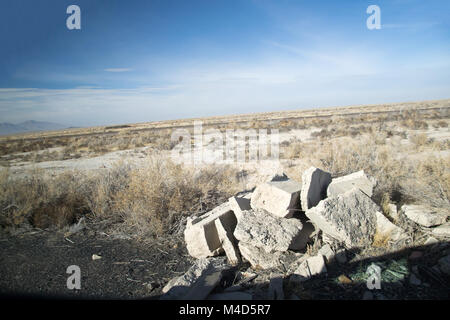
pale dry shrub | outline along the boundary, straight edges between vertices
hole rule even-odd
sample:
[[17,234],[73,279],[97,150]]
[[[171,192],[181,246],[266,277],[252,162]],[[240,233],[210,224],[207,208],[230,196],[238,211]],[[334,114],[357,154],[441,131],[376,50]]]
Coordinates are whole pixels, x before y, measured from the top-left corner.
[[400,186],[401,192],[410,199],[419,203],[425,203],[438,208],[443,208],[449,211],[450,205],[450,158],[438,157],[431,155],[409,163],[406,167],[407,173],[401,181]]
[[70,172],[54,177],[46,176],[41,169],[33,169],[28,174],[26,178],[13,180],[8,170],[1,170],[0,175],[0,226],[7,228],[13,228],[25,225],[30,225],[41,228],[45,228],[53,226],[62,227],[75,221],[76,218],[86,213],[87,208],[85,200],[85,195],[80,192],[81,188],[80,181],[75,173]]
[[236,174],[233,170],[226,167],[207,166],[196,171],[188,169],[181,165],[175,164],[169,159],[151,155],[143,167],[132,167],[124,162],[93,180],[90,187],[89,206],[93,214],[100,219],[108,218],[122,222],[115,227],[124,232],[133,234],[139,237],[163,235],[179,222],[182,216],[187,216],[205,209],[205,201],[209,198],[214,197],[209,209],[218,204],[217,200],[221,197],[223,201],[236,192],[237,181]]
[[431,142],[427,135],[424,133],[418,133],[420,134],[415,134],[411,135],[410,140],[414,145],[417,148],[415,149],[420,149],[424,146],[425,146]]

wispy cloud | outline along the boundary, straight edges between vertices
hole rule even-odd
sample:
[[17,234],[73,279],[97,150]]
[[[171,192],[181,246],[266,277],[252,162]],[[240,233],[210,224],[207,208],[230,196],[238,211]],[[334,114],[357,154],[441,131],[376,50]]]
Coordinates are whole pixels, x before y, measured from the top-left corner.
[[104,70],[104,71],[109,72],[128,72],[134,70],[131,68],[107,68],[105,69]]

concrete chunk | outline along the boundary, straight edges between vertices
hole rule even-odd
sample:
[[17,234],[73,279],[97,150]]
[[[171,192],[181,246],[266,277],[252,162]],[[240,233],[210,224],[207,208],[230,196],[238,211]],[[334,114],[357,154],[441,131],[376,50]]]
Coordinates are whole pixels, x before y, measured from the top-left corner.
[[230,208],[234,213],[238,221],[244,210],[245,211],[247,210],[251,210],[250,200],[251,198],[251,193],[246,194],[238,196],[234,196],[230,198],[228,200]]
[[306,216],[320,229],[326,234],[343,243],[349,248],[370,245],[376,231],[377,223],[376,212],[381,209],[366,195],[358,189],[355,188],[343,194],[323,200],[315,207],[310,209],[305,212]]
[[298,244],[296,241],[302,229],[303,226],[299,219],[292,219],[278,218],[261,209],[245,211],[241,218],[238,222],[234,232],[235,238],[242,242],[246,243],[255,247],[261,248],[268,253],[275,251],[287,251],[294,244]]
[[217,230],[219,239],[227,257],[229,262],[231,265],[235,265],[239,264],[240,260],[240,256],[238,251],[235,245],[235,239],[232,233],[227,231],[223,225],[221,219],[222,218],[219,218],[215,220],[216,230]]
[[374,183],[366,175],[363,170],[357,172],[341,177],[336,178],[332,180],[328,187],[327,192],[327,196],[330,197],[336,196],[350,190],[355,187],[360,189],[364,193],[371,198],[373,193]]
[[404,230],[390,222],[381,212],[378,211],[374,214],[376,214],[377,229],[377,233],[388,236],[391,240],[397,241],[407,239],[408,237]]
[[324,258],[320,253],[319,255],[308,258],[300,264],[300,266],[294,271],[290,281],[299,282],[305,281],[309,279],[313,276],[318,275],[322,273],[326,273],[327,271]]
[[437,236],[438,237],[449,237],[450,239],[450,223],[446,223],[442,225],[434,228],[432,230],[433,235]]
[[216,229],[215,220],[220,218],[223,226],[227,231],[231,233],[233,232],[237,222],[234,214],[230,207],[228,201],[200,217],[192,219],[188,218],[187,224],[184,233],[186,245],[188,251],[190,255],[196,258],[203,258],[217,255],[223,252],[222,244]]
[[264,250],[242,242],[239,242],[238,246],[241,254],[243,258],[244,258],[251,264],[253,268],[267,269],[276,268],[282,266],[283,252],[276,251],[278,252],[268,253],[264,251]]
[[166,285],[162,290],[164,294],[161,298],[162,300],[173,299],[184,299],[191,289],[192,286],[200,279],[215,272],[227,270],[231,267],[225,263],[227,262],[224,257],[218,257],[205,259],[207,258],[198,259],[192,267],[184,274],[169,281]]
[[259,185],[254,191],[251,197],[251,207],[254,209],[263,209],[277,217],[289,218],[293,215],[295,211],[300,211],[300,205],[299,203],[301,187],[300,183],[293,180],[284,180],[280,181],[272,181]]
[[447,215],[440,212],[432,208],[422,205],[403,205],[401,208],[404,213],[409,219],[418,224],[425,227],[431,227],[435,226],[440,225],[446,222]]
[[316,206],[321,200],[326,198],[327,192],[327,188],[331,181],[331,174],[314,167],[311,167],[305,171],[302,176],[301,197],[301,207],[303,211],[307,211],[306,210]]
[[325,258],[327,263],[329,264],[333,262],[335,258],[335,252],[334,252],[329,244],[325,244],[319,249],[318,253],[324,257]]

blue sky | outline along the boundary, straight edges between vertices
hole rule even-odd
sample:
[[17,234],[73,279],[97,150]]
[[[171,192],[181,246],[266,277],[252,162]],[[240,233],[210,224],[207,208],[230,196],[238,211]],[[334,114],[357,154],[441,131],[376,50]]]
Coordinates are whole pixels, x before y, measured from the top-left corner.
[[[271,0],[164,0],[159,1],[79,0],[1,0],[0,5],[0,122],[18,122],[31,119],[56,122],[71,126],[83,126],[128,123],[180,118],[336,106],[450,98],[450,2],[446,0],[333,1]],[[73,3],[81,8],[81,30],[68,30],[66,26],[66,8]],[[377,4],[381,10],[381,30],[369,30],[366,26],[367,6]]]

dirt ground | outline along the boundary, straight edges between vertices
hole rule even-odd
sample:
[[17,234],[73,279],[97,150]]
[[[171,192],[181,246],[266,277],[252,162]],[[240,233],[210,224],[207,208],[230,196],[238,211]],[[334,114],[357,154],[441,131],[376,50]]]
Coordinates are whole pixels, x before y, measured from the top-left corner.
[[[63,233],[52,230],[34,230],[11,236],[1,235],[0,240],[0,296],[8,298],[69,299],[159,299],[162,289],[169,280],[186,272],[194,261],[187,253],[182,235],[177,235],[144,243],[139,241],[127,239],[113,239],[99,232],[88,229],[66,238]],[[364,273],[370,263],[375,262],[383,267],[382,289],[371,292],[374,299],[449,299],[450,287],[450,279],[433,275],[432,267],[443,253],[450,251],[449,243],[442,243],[431,247],[411,248],[392,254],[367,259],[355,252],[348,254],[349,262],[343,265],[337,264],[328,266],[328,273],[310,280],[300,285],[293,285],[288,278],[283,280],[287,299],[294,297],[304,300],[308,299],[361,300],[367,291]],[[255,299],[265,299],[264,295],[268,287],[269,273],[261,271],[254,281],[245,286],[246,290],[252,293]],[[70,275],[65,272],[70,265],[78,265],[81,271],[81,290],[68,290],[67,279]],[[410,284],[408,274],[412,268],[417,268],[422,282],[420,286]],[[420,259],[412,260],[408,258],[413,250],[419,250],[424,254]],[[342,283],[339,278],[343,274],[353,280],[351,284]],[[92,254],[100,255],[102,259],[92,260]],[[248,266],[244,265],[239,268],[244,271]]]
[[[8,297],[55,298],[69,299],[73,298],[92,299],[134,299],[151,298],[159,295],[162,288],[169,279],[183,273],[191,266],[185,246],[180,243],[181,238],[159,239],[150,244],[126,239],[110,239],[106,236],[90,231],[73,235],[66,239],[62,233],[51,231],[41,231],[36,233],[30,232],[10,237],[1,237],[0,242],[0,295]],[[80,267],[81,273],[81,290],[69,290],[66,283],[69,276],[66,271],[70,265],[76,265]],[[93,253],[102,257],[97,260],[92,260]]]

